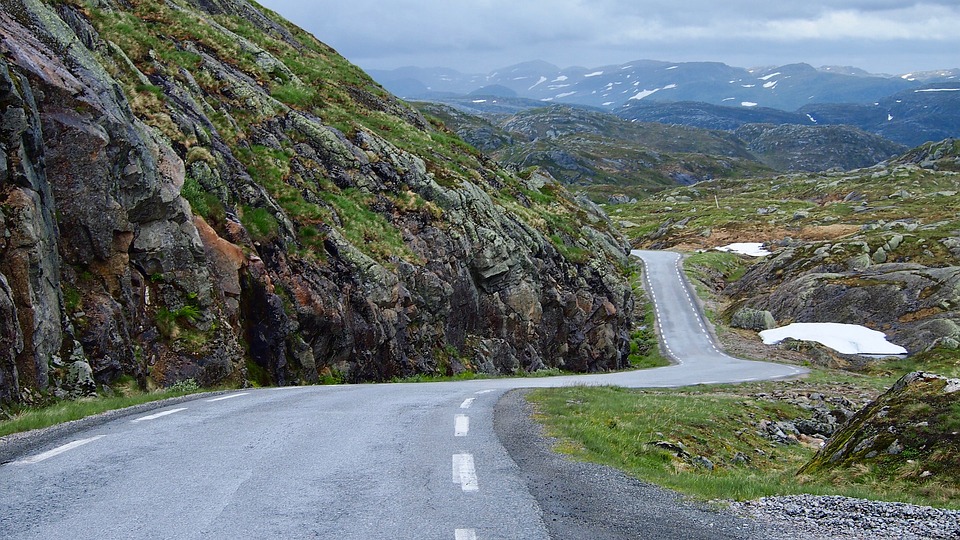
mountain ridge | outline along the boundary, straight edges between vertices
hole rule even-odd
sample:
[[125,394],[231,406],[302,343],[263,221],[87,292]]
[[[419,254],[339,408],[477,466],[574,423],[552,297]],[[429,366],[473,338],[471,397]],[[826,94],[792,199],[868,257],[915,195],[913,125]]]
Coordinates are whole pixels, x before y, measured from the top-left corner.
[[[526,62],[493,70],[485,74],[464,74],[448,68],[401,68],[397,70],[370,70],[370,75],[390,89],[398,78],[418,80],[429,92],[468,94],[481,87],[496,84],[512,89],[521,97],[568,104],[579,104],[614,109],[635,100],[648,99],[656,94],[656,99],[674,101],[699,101],[716,104],[732,101],[792,111],[811,103],[867,103],[903,90],[918,88],[930,83],[960,82],[960,68],[895,75],[876,75],[854,68],[825,67],[818,69],[804,63],[755,68],[736,67],[717,62],[673,62],[653,60],[638,60],[631,62],[592,68],[576,67],[561,68],[542,61]],[[400,97],[415,99],[426,95],[406,94],[398,87]]]

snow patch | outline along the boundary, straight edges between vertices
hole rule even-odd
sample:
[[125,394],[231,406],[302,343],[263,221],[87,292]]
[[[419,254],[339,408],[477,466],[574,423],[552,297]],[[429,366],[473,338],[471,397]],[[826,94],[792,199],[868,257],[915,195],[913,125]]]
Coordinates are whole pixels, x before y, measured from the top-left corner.
[[601,105],[604,106],[609,106],[615,103],[616,102],[605,102]]
[[741,106],[746,107],[755,107],[759,104],[758,103],[746,101],[742,101],[744,102],[741,102]]
[[564,75],[563,75],[556,77],[552,82],[562,82],[568,80],[568,77]]
[[811,115],[808,113],[806,115],[810,121],[814,123],[818,123],[816,119]]
[[719,247],[713,248],[718,251],[733,253],[757,257],[764,257],[773,253],[763,248],[763,244],[758,242],[752,242],[750,243],[734,243]]
[[677,88],[677,85],[675,84],[670,84],[662,88],[662,90],[665,90]]
[[760,80],[767,81],[776,76],[781,75],[781,72],[777,72],[761,77],[757,79]]
[[752,88],[756,86],[755,84],[751,84],[747,85],[740,85],[744,88]]
[[728,101],[732,101],[736,99],[735,97],[727,97],[729,98],[725,98],[721,101],[725,102]]
[[673,70],[678,68],[680,66],[675,65],[667,68],[665,69],[667,70]]
[[472,103],[478,104],[482,103],[486,103],[488,101],[485,99],[476,99],[478,100],[473,100]]
[[843,354],[892,355],[900,355],[908,353],[905,348],[888,342],[884,333],[858,325],[835,323],[794,323],[787,326],[760,332],[760,336],[764,343],[770,345],[778,343],[786,338],[790,338],[807,341],[816,341]]
[[559,99],[573,95],[577,93],[578,92],[574,91],[572,92],[567,92],[559,94],[554,97],[554,99]]
[[893,115],[889,114],[888,113],[887,121],[892,121],[894,119]]
[[630,100],[641,100],[655,93],[661,89],[657,88],[652,90],[644,90],[639,92],[633,96],[628,99]]
[[772,89],[776,87],[779,81],[774,81],[770,82],[763,83],[763,87],[768,89]]
[[931,88],[929,89],[923,89],[915,90],[915,93],[928,92],[943,92],[956,91],[960,91],[960,88]]
[[594,72],[584,75],[584,78],[587,78],[599,76],[604,74],[604,72],[602,71],[596,71],[598,72]]
[[548,80],[546,77],[541,76],[538,81],[538,82],[531,86],[527,91],[532,90],[536,87],[545,82]]

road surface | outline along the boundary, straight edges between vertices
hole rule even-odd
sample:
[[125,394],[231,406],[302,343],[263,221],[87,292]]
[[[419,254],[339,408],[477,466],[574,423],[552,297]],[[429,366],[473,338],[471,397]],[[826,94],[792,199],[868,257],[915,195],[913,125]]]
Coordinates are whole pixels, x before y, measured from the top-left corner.
[[[648,286],[657,299],[658,327],[677,365],[639,372],[532,379],[501,379],[429,384],[352,385],[258,389],[210,395],[90,425],[66,437],[19,450],[0,466],[0,539],[219,538],[454,539],[635,538],[637,534],[611,526],[608,516],[583,517],[583,510],[603,507],[615,493],[631,493],[630,497],[650,497],[638,483],[611,471],[569,474],[575,464],[551,463],[552,468],[531,472],[529,465],[550,462],[543,448],[536,458],[518,454],[534,447],[535,435],[518,414],[510,423],[500,418],[501,436],[494,430],[496,403],[508,391],[516,388],[590,384],[615,384],[631,387],[660,387],[793,376],[801,371],[789,366],[737,360],[716,351],[685,284],[676,272],[678,256],[669,253],[637,252],[647,265]],[[753,538],[742,520],[681,503],[662,494],[658,520],[674,523],[675,538]],[[624,496],[617,499],[628,511],[656,507]],[[658,524],[633,523],[639,531],[655,531]],[[566,477],[570,480],[555,486],[548,479]]]

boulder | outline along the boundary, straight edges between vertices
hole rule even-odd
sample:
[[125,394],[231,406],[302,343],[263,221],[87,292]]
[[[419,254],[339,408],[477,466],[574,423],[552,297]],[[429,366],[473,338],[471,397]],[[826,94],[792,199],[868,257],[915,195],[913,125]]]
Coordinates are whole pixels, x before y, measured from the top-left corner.
[[768,311],[749,308],[742,308],[732,316],[730,324],[732,327],[745,329],[749,330],[760,331],[776,328],[776,321],[771,313]]

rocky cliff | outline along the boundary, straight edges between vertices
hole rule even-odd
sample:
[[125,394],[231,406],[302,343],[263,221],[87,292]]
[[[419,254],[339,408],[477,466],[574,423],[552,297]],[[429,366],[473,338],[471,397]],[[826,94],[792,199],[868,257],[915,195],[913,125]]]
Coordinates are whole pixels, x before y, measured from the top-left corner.
[[862,475],[869,475],[874,479],[895,478],[918,484],[932,491],[941,490],[955,493],[960,486],[956,470],[960,462],[960,441],[957,437],[957,431],[960,427],[960,381],[928,373],[915,372],[906,375],[884,394],[866,406],[837,431],[815,457],[800,470],[800,474],[837,473],[846,469],[860,469]]
[[436,123],[398,101],[330,49],[272,13],[244,0],[92,1],[0,0],[0,323],[0,402],[30,401],[44,393],[83,395],[127,375],[148,384],[166,385],[192,378],[204,385],[382,380],[421,373],[453,374],[469,370],[504,374],[547,367],[592,371],[623,367],[629,347],[627,335],[633,300],[624,278],[626,247],[597,208],[578,204],[565,190],[540,173],[521,178],[498,168]]

